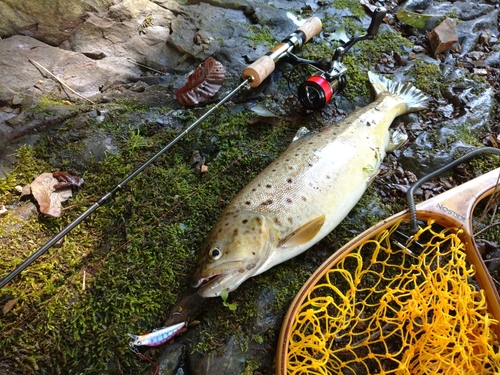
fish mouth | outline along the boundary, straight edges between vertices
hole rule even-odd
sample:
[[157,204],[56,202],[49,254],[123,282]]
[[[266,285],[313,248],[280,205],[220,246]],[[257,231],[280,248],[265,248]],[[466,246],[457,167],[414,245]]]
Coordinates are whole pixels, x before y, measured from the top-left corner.
[[199,279],[195,279],[191,281],[191,287],[196,289],[201,288],[206,285],[210,283],[221,276],[223,275],[221,274],[215,274],[207,277],[203,277]]
[[243,272],[236,270],[228,270],[228,271],[216,273],[212,273],[208,276],[194,278],[191,283],[191,286],[198,289],[198,294],[205,298],[210,297],[219,297],[224,289],[230,292],[234,290],[247,279],[253,275],[254,270],[247,270]]

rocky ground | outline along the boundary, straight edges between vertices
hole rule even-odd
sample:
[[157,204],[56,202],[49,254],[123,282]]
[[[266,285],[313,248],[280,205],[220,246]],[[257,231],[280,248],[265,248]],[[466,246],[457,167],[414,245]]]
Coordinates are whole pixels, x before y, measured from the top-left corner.
[[[0,1],[0,172],[0,240],[7,260],[0,268],[0,277],[5,277],[13,268],[205,112],[207,105],[186,109],[175,101],[175,91],[185,84],[188,74],[210,55],[222,63],[227,77],[218,95],[208,102],[209,107],[239,84],[241,71],[297,28],[298,21],[315,15],[323,21],[323,31],[304,48],[303,55],[310,58],[331,57],[339,42],[337,32],[344,25],[350,38],[361,33],[370,24],[370,12],[376,4],[385,6],[389,12],[376,39],[360,43],[345,62],[348,67],[348,88],[322,111],[314,114],[302,110],[284,78],[291,66],[283,64],[257,89],[244,89],[195,132],[184,139],[143,174],[61,245],[0,291],[0,304],[3,308],[0,365],[0,373],[38,374],[69,373],[155,373],[155,367],[145,357],[159,365],[159,374],[272,374],[279,331],[287,306],[304,281],[333,251],[366,227],[404,208],[404,194],[413,181],[476,146],[500,146],[498,109],[500,65],[500,45],[498,41],[498,1],[459,2],[433,1],[353,1],[274,1],[218,0],[208,2],[161,0],[86,1],[58,7],[36,0],[19,9],[15,1]],[[326,118],[339,119],[369,101],[365,75],[368,69],[393,76],[397,81],[412,81],[432,98],[427,110],[401,118],[393,125],[405,130],[410,138],[402,148],[389,155],[366,197],[333,234],[302,256],[249,281],[223,301],[217,298],[204,301],[187,285],[202,241],[226,204],[237,191],[286,147],[299,127],[320,128]],[[43,217],[32,199],[18,196],[15,186],[30,184],[38,174],[60,170],[84,177],[85,183],[58,219]],[[190,327],[170,343],[135,355],[128,350],[126,333],[143,333],[187,318]],[[429,198],[497,164],[493,158],[459,167],[453,174],[427,183],[417,194],[419,199]],[[450,30],[452,43],[436,55],[435,48],[447,43],[444,34],[435,43],[430,33],[447,17],[456,21],[456,30]],[[433,15],[422,28],[412,27],[396,18],[400,9]],[[494,236],[483,238],[485,257],[497,258],[498,246]],[[488,262],[492,275],[497,276],[497,262]],[[209,167],[206,173],[199,172],[202,165]]]

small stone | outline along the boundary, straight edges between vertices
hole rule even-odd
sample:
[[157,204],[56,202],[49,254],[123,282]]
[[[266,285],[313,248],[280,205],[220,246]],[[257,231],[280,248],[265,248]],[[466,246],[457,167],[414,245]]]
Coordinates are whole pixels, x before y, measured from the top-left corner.
[[14,188],[17,193],[21,194],[23,191],[23,187],[19,185],[16,185],[18,186],[14,186],[16,187]]
[[488,70],[486,69],[480,68],[476,68],[472,71],[474,71],[474,75],[483,76],[487,76],[488,74]]
[[428,37],[435,56],[451,48],[458,41],[458,37],[456,33],[456,22],[454,19],[446,18],[443,22],[430,32]]
[[202,165],[200,169],[200,171],[203,175],[204,174],[208,172],[208,166],[206,165]]

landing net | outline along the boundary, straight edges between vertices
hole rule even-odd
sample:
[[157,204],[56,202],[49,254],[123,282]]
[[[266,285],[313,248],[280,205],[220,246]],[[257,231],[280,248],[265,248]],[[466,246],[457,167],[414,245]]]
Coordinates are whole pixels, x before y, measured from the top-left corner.
[[295,318],[289,339],[287,368],[288,374],[466,374],[498,374],[500,370],[500,358],[497,338],[492,328],[496,322],[488,312],[484,294],[474,282],[474,268],[466,263],[463,243],[458,236],[461,230],[441,228],[430,221],[408,242],[401,234],[400,222],[363,243],[330,269],[309,292]]

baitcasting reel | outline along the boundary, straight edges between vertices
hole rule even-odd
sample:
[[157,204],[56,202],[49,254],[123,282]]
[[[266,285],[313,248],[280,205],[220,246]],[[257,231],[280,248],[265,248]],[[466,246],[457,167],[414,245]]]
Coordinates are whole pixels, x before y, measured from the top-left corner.
[[379,27],[383,20],[386,14],[386,9],[378,6],[373,13],[372,20],[366,34],[352,39],[340,47],[336,49],[331,61],[321,60],[317,61],[302,59],[291,53],[288,54],[287,61],[293,65],[303,64],[307,64],[313,67],[319,71],[312,75],[303,82],[298,88],[298,98],[304,107],[308,109],[315,110],[323,108],[331,99],[335,95],[341,92],[346,87],[346,74],[347,68],[342,63],[344,56],[353,45],[358,42],[367,39],[373,39],[378,32]]

